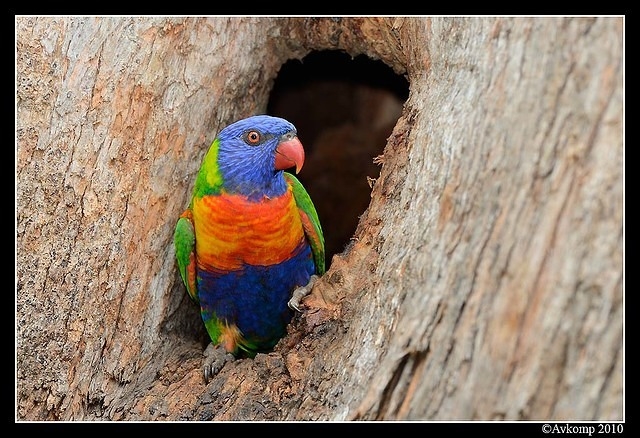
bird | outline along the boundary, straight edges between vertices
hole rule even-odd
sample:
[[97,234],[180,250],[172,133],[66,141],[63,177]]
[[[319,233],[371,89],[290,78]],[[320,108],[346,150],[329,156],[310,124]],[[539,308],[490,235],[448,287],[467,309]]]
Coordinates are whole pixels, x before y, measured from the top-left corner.
[[237,121],[220,130],[204,157],[196,177],[190,202],[176,221],[174,232],[175,255],[180,276],[190,298],[199,305],[202,319],[210,340],[204,352],[203,372],[206,383],[227,363],[241,357],[253,358],[258,353],[271,351],[283,336],[296,311],[300,312],[301,301],[325,270],[325,239],[317,212],[309,194],[300,181],[289,169],[294,169],[296,176],[304,166],[305,152],[294,125],[286,119],[260,113]]

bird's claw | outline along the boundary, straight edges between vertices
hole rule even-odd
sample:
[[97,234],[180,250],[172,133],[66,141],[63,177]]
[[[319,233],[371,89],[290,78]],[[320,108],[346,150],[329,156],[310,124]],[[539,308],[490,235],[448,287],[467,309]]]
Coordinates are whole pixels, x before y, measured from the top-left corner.
[[318,275],[312,275],[309,280],[308,284],[297,288],[293,291],[291,299],[288,302],[288,307],[293,310],[301,312],[300,307],[301,301],[305,296],[309,295],[314,285],[318,278]]
[[232,354],[227,352],[222,346],[210,343],[204,351],[203,368],[203,372],[205,383],[208,383],[214,376],[218,374],[226,363],[235,360],[235,358]]

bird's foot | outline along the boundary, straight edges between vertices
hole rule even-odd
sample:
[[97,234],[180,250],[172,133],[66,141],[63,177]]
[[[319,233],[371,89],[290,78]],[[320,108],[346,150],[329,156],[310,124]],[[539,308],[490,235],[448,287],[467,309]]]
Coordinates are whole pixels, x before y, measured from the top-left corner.
[[309,280],[308,284],[297,288],[293,291],[292,296],[288,303],[289,308],[296,311],[301,312],[300,308],[299,308],[301,301],[305,296],[309,295],[315,283],[319,277],[316,275],[312,275]]
[[218,374],[226,363],[235,360],[235,358],[232,354],[227,352],[221,345],[215,345],[211,342],[204,351],[203,368],[203,372],[205,383],[208,383],[214,376]]

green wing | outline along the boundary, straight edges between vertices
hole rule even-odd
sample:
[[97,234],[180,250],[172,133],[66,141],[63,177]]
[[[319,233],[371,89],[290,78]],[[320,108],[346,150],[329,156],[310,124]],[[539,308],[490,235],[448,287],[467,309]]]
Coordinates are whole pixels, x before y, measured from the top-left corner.
[[181,277],[189,295],[194,301],[198,302],[196,284],[195,240],[195,236],[191,210],[187,208],[177,221],[174,233],[174,242],[178,266]]
[[314,205],[309,195],[304,187],[296,177],[288,172],[283,172],[288,183],[292,188],[293,194],[300,213],[306,237],[309,241],[316,266],[317,275],[323,275],[325,271],[325,243],[323,234],[319,219]]

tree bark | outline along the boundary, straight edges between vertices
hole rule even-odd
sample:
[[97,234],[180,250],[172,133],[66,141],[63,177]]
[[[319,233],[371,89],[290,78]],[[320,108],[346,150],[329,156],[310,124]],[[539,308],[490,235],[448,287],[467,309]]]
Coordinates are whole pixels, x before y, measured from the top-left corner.
[[[17,420],[540,420],[623,420],[623,201],[622,18],[315,18],[17,17],[17,265],[16,280]],[[286,59],[302,59],[310,50],[336,49],[381,60],[410,81],[410,95],[387,143],[368,207],[348,249],[337,255],[305,304],[308,309],[292,322],[289,335],[270,353],[228,364],[205,386],[199,362],[207,339],[196,307],[189,301],[176,271],[172,239],[176,219],[187,204],[200,161],[217,131],[231,121],[264,111],[275,76]]]

